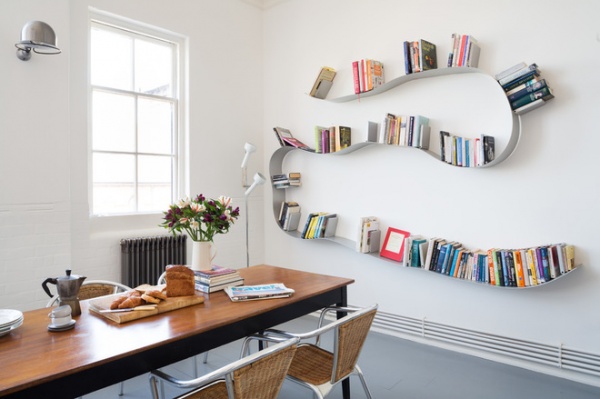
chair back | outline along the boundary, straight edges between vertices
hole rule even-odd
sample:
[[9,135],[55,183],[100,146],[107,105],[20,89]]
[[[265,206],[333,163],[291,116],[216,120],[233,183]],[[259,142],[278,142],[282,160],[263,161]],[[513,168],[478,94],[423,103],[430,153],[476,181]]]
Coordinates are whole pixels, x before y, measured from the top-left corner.
[[266,355],[236,370],[227,377],[228,387],[230,398],[241,399],[276,399],[278,395],[296,350],[297,339],[295,342],[289,343],[282,349]]
[[[117,282],[102,280],[90,280],[88,281],[84,281],[79,291],[78,298],[80,300],[84,300],[117,293],[131,290],[132,288]],[[57,303],[59,298],[56,294],[49,301],[46,306],[47,307],[53,306]]]
[[299,338],[292,338],[268,347],[267,348],[222,367],[210,373],[192,380],[179,380],[159,370],[152,371],[150,381],[152,391],[154,398],[158,398],[157,378],[162,379],[180,388],[194,388],[189,392],[177,398],[182,399],[219,399],[223,398],[232,399],[276,399],[283,383],[297,348]]
[[332,373],[332,385],[352,373],[356,365],[361,351],[377,311],[377,304],[370,307],[362,309],[339,320],[340,324],[335,328],[334,337],[334,361]]

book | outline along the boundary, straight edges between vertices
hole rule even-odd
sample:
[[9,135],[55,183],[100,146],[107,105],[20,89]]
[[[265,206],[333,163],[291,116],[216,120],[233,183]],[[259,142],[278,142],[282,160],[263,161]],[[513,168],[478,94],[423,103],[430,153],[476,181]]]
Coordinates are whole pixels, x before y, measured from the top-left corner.
[[535,77],[534,75],[534,77],[518,86],[517,86],[510,90],[506,91],[506,95],[508,96],[513,94],[520,90],[521,90],[541,80],[541,78],[539,77]]
[[367,245],[369,231],[379,230],[379,223],[378,218],[373,216],[367,217],[361,217],[358,229],[356,244],[356,251],[362,253],[368,253],[369,249]]
[[389,227],[386,234],[383,245],[380,252],[380,256],[388,258],[394,260],[398,262],[403,262],[403,259],[406,259],[405,252],[405,247],[408,248],[406,244],[406,239],[410,237],[410,232],[391,227]]
[[524,96],[510,103],[512,110],[519,108],[532,102],[541,99],[545,101],[551,100],[554,96],[551,88],[546,86],[538,90]]
[[[538,80],[532,80],[525,84],[523,88],[515,92],[507,93],[507,97],[510,103],[511,102],[515,101],[525,96],[530,93],[537,91],[547,86],[545,79]],[[531,82],[531,84],[527,83]]]
[[530,72],[515,80],[507,83],[505,85],[501,85],[501,86],[505,92],[507,92],[525,83],[538,76],[540,75],[535,73],[537,72],[535,71],[530,71]]
[[223,290],[227,287],[238,286],[243,285],[244,281],[243,277],[238,279],[218,284],[207,284],[196,281],[195,285],[195,289],[202,292],[206,293],[210,293],[218,291]]
[[280,127],[275,127],[273,128],[276,133],[281,141],[286,145],[307,150],[311,150],[312,149],[299,140],[293,137],[293,136],[289,129],[284,128]]
[[212,277],[205,277],[196,275],[195,278],[196,283],[201,283],[209,285],[215,285],[227,283],[227,282],[239,280],[241,277],[238,271],[234,273],[224,275]]
[[412,72],[414,73],[421,72],[420,59],[420,54],[419,43],[418,41],[417,41],[410,42],[411,66]]
[[494,160],[495,158],[495,140],[493,136],[482,135],[481,139],[483,144],[483,156],[484,164],[486,164]]
[[498,81],[510,75],[523,68],[527,68],[527,64],[525,62],[521,62],[517,64],[495,75],[494,78]]
[[350,147],[351,143],[351,128],[346,126],[340,126],[338,127],[339,135],[339,149],[342,149]]
[[292,296],[295,291],[292,289],[287,287],[282,283],[275,283],[273,284],[268,284],[249,286],[243,286],[226,287],[224,290],[233,302],[265,299],[284,298]]
[[212,265],[211,269],[197,270],[194,271],[195,277],[201,277],[210,278],[239,272],[235,269],[222,267],[217,265]]
[[319,73],[316,79],[310,92],[310,96],[321,99],[325,99],[333,83],[333,81],[336,75],[336,71],[332,68],[328,67],[323,67]]
[[540,70],[538,68],[537,64],[534,63],[524,68],[519,69],[516,71],[498,80],[498,83],[503,86],[521,78],[524,76],[532,75],[537,76],[540,74]]
[[353,61],[352,64],[353,77],[354,87],[354,92],[355,94],[359,94],[361,92],[360,85],[359,66],[359,62],[357,61]]
[[479,45],[475,42],[474,41],[469,44],[467,63],[466,66],[469,67],[477,68],[478,66],[479,59],[480,55],[480,49]]
[[407,75],[412,73],[411,61],[410,52],[410,42],[404,40],[403,45],[403,49],[405,64],[405,74]]
[[437,69],[437,64],[436,45],[431,43],[428,41],[421,39],[419,42],[420,51],[419,54],[419,60],[422,71],[434,69]]
[[546,101],[540,98],[540,99],[536,100],[521,107],[514,109],[513,111],[517,114],[521,115],[531,111],[540,107],[546,104]]

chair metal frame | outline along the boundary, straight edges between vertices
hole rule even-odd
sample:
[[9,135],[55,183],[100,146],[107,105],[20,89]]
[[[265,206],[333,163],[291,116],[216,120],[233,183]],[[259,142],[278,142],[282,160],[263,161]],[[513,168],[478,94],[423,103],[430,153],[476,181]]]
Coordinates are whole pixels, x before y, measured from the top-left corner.
[[[310,388],[317,397],[322,399],[326,397],[336,385],[350,377],[353,374],[358,375],[367,398],[372,398],[362,371],[357,363],[358,357],[368,333],[366,333],[362,342],[355,342],[354,345],[360,345],[351,371],[343,375],[336,377],[339,365],[341,347],[340,344],[340,327],[364,317],[370,317],[369,330],[379,305],[375,304],[365,308],[351,307],[328,307],[323,309],[319,317],[318,326],[315,330],[303,333],[294,333],[276,329],[269,329],[260,334],[249,336],[244,341],[242,349],[242,354],[249,353],[250,343],[253,340],[263,341],[265,337],[294,337],[299,338],[301,342],[298,347],[300,351],[303,346],[310,346],[318,348],[319,350],[327,352],[333,356],[333,363],[331,369],[331,377],[328,382],[318,385],[312,384],[299,378],[288,375],[288,379],[303,386]],[[320,346],[320,339],[322,335],[333,330],[333,352],[327,351]],[[340,312],[347,314],[341,318],[324,325],[325,317],[329,312]],[[305,341],[315,339],[314,344]]]
[[[202,376],[191,380],[180,380],[160,370],[155,370],[150,373],[150,387],[154,399],[159,399],[159,382],[167,382],[177,387],[186,389],[190,388],[193,390],[184,394],[178,398],[186,398],[200,392],[217,384],[226,384],[227,395],[229,399],[243,399],[248,397],[242,392],[237,392],[241,395],[236,396],[235,384],[236,372],[248,366],[253,365],[260,360],[269,358],[280,353],[282,351],[289,349],[295,351],[300,339],[298,338],[264,337],[263,339],[276,343],[265,349],[249,355]],[[264,364],[264,368],[268,366],[271,371],[281,372],[279,389],[285,378],[293,357],[293,352],[286,367],[274,369],[272,365],[268,363]]]

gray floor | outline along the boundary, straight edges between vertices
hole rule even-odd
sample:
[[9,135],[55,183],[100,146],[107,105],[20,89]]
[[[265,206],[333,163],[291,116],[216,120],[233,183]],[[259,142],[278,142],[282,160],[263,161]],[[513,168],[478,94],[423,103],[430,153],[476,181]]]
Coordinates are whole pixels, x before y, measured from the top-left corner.
[[[457,399],[532,399],[536,398],[553,399],[600,399],[600,388],[593,387],[497,363],[372,332],[366,342],[359,362],[374,399]],[[241,342],[235,342],[209,352],[207,365],[202,363],[202,356],[197,357],[200,373],[215,369],[238,358]],[[126,381],[124,398],[150,398],[148,376],[144,375]],[[286,381],[279,396],[283,399],[312,399],[312,392]],[[164,371],[185,379],[190,378],[193,372],[192,358],[164,368]],[[316,328],[316,319],[309,316],[284,324],[282,328],[291,331],[307,331]],[[118,398],[118,386],[112,386],[85,396],[85,399]],[[351,377],[352,399],[366,398],[357,378]],[[328,398],[342,399],[341,390],[338,386]],[[171,398],[181,392],[166,386],[167,397]]]

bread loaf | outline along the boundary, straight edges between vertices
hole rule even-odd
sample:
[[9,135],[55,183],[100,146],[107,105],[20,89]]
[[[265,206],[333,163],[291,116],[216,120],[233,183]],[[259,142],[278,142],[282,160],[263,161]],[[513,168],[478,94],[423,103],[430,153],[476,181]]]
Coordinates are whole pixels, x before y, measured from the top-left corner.
[[166,273],[166,291],[167,297],[189,296],[195,294],[195,285],[194,272],[186,266],[180,265],[167,266]]

